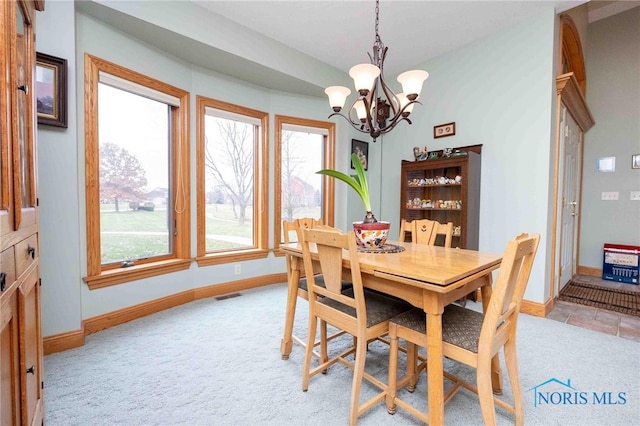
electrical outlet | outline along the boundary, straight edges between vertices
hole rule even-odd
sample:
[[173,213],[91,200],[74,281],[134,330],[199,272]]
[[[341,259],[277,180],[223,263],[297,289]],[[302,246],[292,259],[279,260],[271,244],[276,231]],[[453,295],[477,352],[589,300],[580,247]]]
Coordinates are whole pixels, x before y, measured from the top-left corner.
[[240,275],[241,273],[241,264],[235,264],[234,269],[234,274],[236,275]]
[[640,191],[631,191],[630,194],[630,200],[640,201]]
[[601,200],[605,200],[609,201],[614,200],[618,200],[619,198],[619,192],[602,192],[601,195]]

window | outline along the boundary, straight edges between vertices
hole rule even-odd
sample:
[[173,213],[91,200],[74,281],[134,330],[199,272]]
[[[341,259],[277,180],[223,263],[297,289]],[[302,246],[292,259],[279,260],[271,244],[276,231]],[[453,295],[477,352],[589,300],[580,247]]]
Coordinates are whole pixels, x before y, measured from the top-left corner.
[[188,268],[190,260],[189,241],[188,93],[182,90],[90,55],[85,55],[85,131],[86,156],[87,276],[90,289]]
[[267,156],[268,113],[198,96],[197,100],[198,122],[197,140],[198,144],[198,263],[204,265],[266,257],[268,253],[267,241],[268,223],[267,193],[268,189]]
[[325,224],[333,226],[334,216],[334,180],[315,174],[319,169],[334,168],[335,125],[332,123],[285,116],[276,116],[276,142],[275,151],[276,155],[275,190],[275,248],[283,241],[281,221],[304,217],[322,218]]

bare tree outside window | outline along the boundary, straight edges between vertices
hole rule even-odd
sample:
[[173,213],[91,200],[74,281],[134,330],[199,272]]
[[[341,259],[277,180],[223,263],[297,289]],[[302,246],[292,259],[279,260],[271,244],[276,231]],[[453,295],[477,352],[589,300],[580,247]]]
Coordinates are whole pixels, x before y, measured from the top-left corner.
[[124,200],[131,202],[139,200],[145,196],[143,190],[147,184],[145,172],[138,158],[130,153],[124,148],[112,143],[105,143],[100,145],[100,165],[99,169],[100,179],[100,199],[113,201],[116,213],[120,211],[120,205],[119,201]]
[[245,225],[247,207],[253,203],[253,187],[254,147],[253,142],[255,137],[254,130],[252,125],[235,121],[213,117],[206,118],[215,121],[218,136],[209,138],[209,134],[205,135],[205,169],[207,174],[212,177],[217,186],[221,188],[232,204],[234,215],[237,219],[239,225]]
[[324,136],[318,134],[287,130],[283,130],[281,136],[281,174],[280,178],[281,186],[281,219],[289,221],[301,217],[310,217],[321,218],[322,201],[321,196],[321,177],[314,172],[323,168],[323,154]]

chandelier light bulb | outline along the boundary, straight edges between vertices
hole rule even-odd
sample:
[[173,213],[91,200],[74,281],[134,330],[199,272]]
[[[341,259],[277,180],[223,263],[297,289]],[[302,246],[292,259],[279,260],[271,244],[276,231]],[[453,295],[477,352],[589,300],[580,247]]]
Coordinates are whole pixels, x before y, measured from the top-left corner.
[[423,82],[427,79],[429,75],[428,72],[421,70],[410,70],[412,71],[407,71],[401,74],[397,77],[397,81],[402,84],[403,91],[406,95],[409,100],[413,100],[417,99],[422,89]]
[[330,86],[325,89],[325,93],[328,95],[330,105],[334,112],[340,112],[346,102],[346,98],[350,95],[351,91],[349,88],[342,86]]
[[412,111],[413,109],[414,103],[410,103],[410,101],[404,93],[400,93],[396,95],[397,101],[399,105],[399,109],[402,110],[408,103],[408,106],[404,109],[402,113],[403,117],[408,117]]
[[356,113],[361,122],[365,122],[367,117],[367,113],[365,104],[363,100],[357,100],[354,104],[354,106],[353,106],[356,111]]
[[380,74],[380,69],[376,66],[372,64],[368,64],[359,64],[354,66],[350,69],[349,74],[354,81],[355,88],[361,96],[366,96],[374,86],[376,80]]

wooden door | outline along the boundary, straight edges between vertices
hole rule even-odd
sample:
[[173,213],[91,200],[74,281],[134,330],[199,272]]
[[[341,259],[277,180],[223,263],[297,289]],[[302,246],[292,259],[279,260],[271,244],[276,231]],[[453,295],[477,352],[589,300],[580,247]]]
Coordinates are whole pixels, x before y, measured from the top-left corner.
[[564,147],[563,152],[563,183],[560,244],[560,272],[558,292],[567,284],[576,273],[577,257],[578,218],[580,203],[580,190],[579,190],[581,171],[582,131],[564,105],[562,105],[562,139]]

